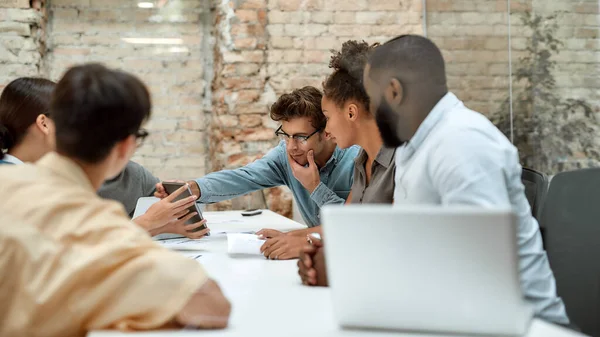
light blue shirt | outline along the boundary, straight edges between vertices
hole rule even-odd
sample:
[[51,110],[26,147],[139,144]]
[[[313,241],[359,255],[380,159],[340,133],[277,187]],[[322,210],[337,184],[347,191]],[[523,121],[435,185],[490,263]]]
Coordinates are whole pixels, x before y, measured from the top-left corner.
[[2,159],[2,162],[9,164],[23,164],[23,161],[22,161],[16,157],[11,155],[7,153],[7,155],[6,153]]
[[517,150],[510,142],[486,117],[465,107],[461,101],[452,93],[447,93],[437,104],[420,126],[411,141],[396,150],[396,183],[394,197],[395,204],[405,204],[473,205],[484,207],[512,207],[518,218],[517,238],[521,287],[526,300],[534,305],[536,316],[548,321],[564,324],[569,323],[563,301],[557,296],[555,281],[546,253],[543,249],[538,223],[532,216],[521,179],[521,167]]
[[211,173],[202,178],[196,179],[201,191],[201,196],[199,200],[202,203],[212,203],[234,198],[257,190],[285,185],[289,187],[297,203],[300,212],[306,224],[311,227],[320,225],[320,207],[329,204],[339,204],[344,203],[350,192],[353,180],[354,160],[360,148],[355,146],[347,149],[336,148],[324,167],[320,168],[320,185],[310,194],[293,175],[287,156],[286,144],[282,141],[279,145],[270,151],[263,157],[243,167],[232,170],[227,170]]

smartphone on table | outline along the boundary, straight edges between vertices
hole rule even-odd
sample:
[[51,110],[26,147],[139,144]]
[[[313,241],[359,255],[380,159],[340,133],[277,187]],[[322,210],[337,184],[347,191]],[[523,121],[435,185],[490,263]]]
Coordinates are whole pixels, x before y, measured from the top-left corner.
[[[196,212],[197,214],[193,216],[193,217],[186,221],[186,224],[193,224],[203,220],[202,212],[196,202],[191,206],[188,209],[189,212]],[[173,182],[162,182],[162,184],[165,189],[166,193],[170,195],[186,184],[187,183]],[[173,201],[178,201],[192,196],[191,190],[188,185],[188,188],[175,198]],[[195,232],[206,229],[206,225],[205,224],[193,230]]]

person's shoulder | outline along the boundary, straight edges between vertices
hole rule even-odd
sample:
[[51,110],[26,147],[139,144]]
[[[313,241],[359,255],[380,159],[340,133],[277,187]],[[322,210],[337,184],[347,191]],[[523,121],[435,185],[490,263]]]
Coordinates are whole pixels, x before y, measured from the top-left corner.
[[512,148],[512,145],[508,139],[486,116],[463,105],[454,109],[446,115],[444,119],[440,122],[440,130],[436,138],[437,142],[436,146],[449,147],[458,147],[462,148],[481,147],[487,145],[492,145],[495,147]]
[[353,161],[359,154],[362,150],[361,146],[356,145],[354,145],[350,147],[345,149],[341,149],[338,147],[335,149],[340,152],[340,154],[343,158],[347,158]]
[[124,171],[126,175],[137,178],[146,177],[151,177],[158,182],[160,180],[154,176],[147,168],[140,164],[136,162],[130,160],[126,166]]
[[139,176],[144,175],[148,172],[149,172],[145,167],[138,163],[130,160],[127,164],[124,170],[125,173],[134,176]]
[[11,163],[8,163],[0,165],[0,186],[6,186],[10,184],[18,184],[29,181],[34,180],[38,178],[42,172],[39,172],[39,169],[35,165],[28,163],[17,165]]
[[275,159],[282,162],[287,162],[287,147],[285,141],[280,141],[277,145],[267,152],[263,158],[266,158]]
[[142,229],[133,223],[122,204],[113,200],[102,198],[95,194],[83,189],[64,190],[64,191],[58,195],[62,195],[62,206],[54,208],[63,210],[65,217],[76,218],[80,220],[77,225],[77,230],[83,233],[90,233],[115,230],[133,231],[140,234],[145,233]]

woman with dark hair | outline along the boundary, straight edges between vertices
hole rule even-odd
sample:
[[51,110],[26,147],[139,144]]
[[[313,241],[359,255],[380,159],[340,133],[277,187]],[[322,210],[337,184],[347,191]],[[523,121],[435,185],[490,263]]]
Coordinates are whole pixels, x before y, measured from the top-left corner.
[[[336,139],[337,145],[342,149],[358,144],[362,149],[355,160],[353,185],[346,203],[362,203],[389,204],[393,202],[395,165],[395,149],[385,147],[376,122],[375,116],[369,111],[370,101],[363,85],[363,70],[367,63],[369,55],[377,46],[365,42],[346,41],[339,52],[334,52],[329,65],[335,71],[323,82],[324,92],[322,100],[322,110],[327,119],[326,132]],[[304,248],[298,263],[299,273],[304,284],[309,285],[327,286],[328,282],[325,267],[325,258],[320,240],[308,236],[308,241],[312,244]]]
[[346,148],[358,144],[362,149],[357,156],[354,169],[354,180],[349,198],[347,203],[377,203],[390,204],[393,200],[393,192],[395,165],[395,149],[384,146],[374,115],[369,109],[370,101],[362,82],[364,69],[370,53],[378,46],[352,40],[344,43],[341,50],[333,53],[329,66],[335,71],[323,82],[324,92],[322,100],[322,110],[327,119],[326,132],[330,133],[335,139],[340,148]]
[[50,97],[56,84],[48,79],[23,77],[15,80],[8,84],[0,96],[0,159],[3,163],[20,164],[24,162],[35,162],[47,153],[54,149],[54,125],[49,116]]

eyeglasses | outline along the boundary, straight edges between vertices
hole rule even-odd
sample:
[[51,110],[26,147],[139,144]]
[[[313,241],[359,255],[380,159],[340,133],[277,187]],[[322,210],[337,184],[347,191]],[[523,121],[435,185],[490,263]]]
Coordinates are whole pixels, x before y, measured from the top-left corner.
[[139,148],[143,143],[146,138],[149,134],[150,133],[146,130],[142,128],[140,128],[134,135],[136,139],[136,143]]
[[306,145],[307,142],[309,138],[321,131],[322,131],[322,128],[316,130],[312,133],[306,136],[300,135],[290,135],[286,133],[282,130],[282,126],[281,126],[275,131],[275,135],[287,143],[291,139],[295,140],[297,142],[302,145]]

